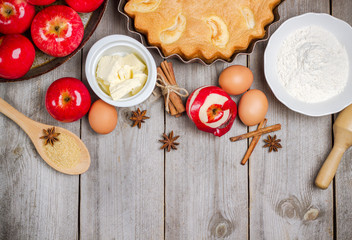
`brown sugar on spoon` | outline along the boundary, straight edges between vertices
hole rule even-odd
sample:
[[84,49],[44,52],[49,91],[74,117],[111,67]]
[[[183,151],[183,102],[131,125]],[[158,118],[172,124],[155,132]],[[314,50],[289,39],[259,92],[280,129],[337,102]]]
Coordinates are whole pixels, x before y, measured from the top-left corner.
[[165,110],[173,116],[178,117],[182,115],[182,113],[186,111],[185,107],[181,98],[182,97],[186,97],[189,95],[186,89],[179,87],[176,80],[172,64],[166,61],[163,61],[160,67],[157,68],[157,72],[158,76],[156,85],[160,88],[164,97]]
[[61,133],[54,145],[48,144],[44,144],[44,149],[47,155],[51,159],[53,164],[58,167],[65,168],[70,168],[74,167],[79,164],[79,160],[81,157],[81,150],[79,146],[72,137],[64,133]]

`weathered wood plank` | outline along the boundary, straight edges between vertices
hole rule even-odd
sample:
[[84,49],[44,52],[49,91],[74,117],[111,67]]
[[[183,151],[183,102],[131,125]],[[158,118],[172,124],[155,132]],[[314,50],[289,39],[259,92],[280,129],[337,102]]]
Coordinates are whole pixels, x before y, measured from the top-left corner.
[[[138,107],[148,110],[147,116],[151,117],[140,129],[131,127],[132,122],[128,120],[131,110],[136,110],[137,106],[130,109],[124,108],[118,109],[119,119],[117,129],[108,135],[99,135],[93,132],[86,118],[82,121],[82,138],[90,151],[92,159],[90,170],[81,177],[81,210],[80,214],[81,232],[81,239],[162,239],[164,234],[164,153],[158,150],[159,146],[158,139],[164,128],[164,115],[161,100],[153,101],[153,97]],[[94,42],[109,34],[128,34],[126,28],[126,21],[117,11],[117,1],[110,1],[105,15],[93,36],[84,49],[85,56]]]
[[[166,152],[165,163],[166,178],[165,185],[165,223],[166,239],[209,239],[219,237],[227,237],[231,239],[247,239],[248,217],[247,166],[239,165],[246,150],[247,142],[243,141],[236,144],[230,142],[229,137],[248,131],[237,119],[231,131],[220,138],[198,130],[185,114],[180,118],[166,117],[166,134],[173,130],[175,134],[180,135],[178,151]],[[191,92],[197,88],[206,85],[217,85],[217,80],[220,73],[228,64],[218,63],[209,67],[198,64],[183,64],[178,61],[173,61],[175,66],[175,73],[179,84]],[[242,56],[235,63],[246,65],[246,57]]]
[[[352,233],[352,201],[351,203],[352,195],[352,174],[351,167],[352,151],[350,148],[344,155],[339,167],[335,178],[336,194],[335,198],[336,204],[336,223],[337,239],[351,239]],[[351,13],[352,5],[352,1],[334,0],[332,3],[332,15],[345,21],[351,25],[352,23],[352,17]]]
[[[268,124],[282,123],[282,131],[275,133],[282,141],[283,148],[277,153],[268,153],[267,149],[262,149],[263,139],[259,143],[250,160],[250,239],[333,239],[333,207],[332,188],[323,191],[314,187],[314,179],[331,146],[331,116],[315,118],[304,116],[289,110],[274,97],[265,80],[263,70],[263,56],[266,43],[257,45],[255,52],[250,57],[250,65],[256,79],[253,87],[264,91],[269,99]],[[279,8],[281,18],[280,23],[291,17],[307,12],[329,12],[329,0],[317,1],[299,0],[301,1],[285,1]],[[315,220],[313,215],[318,211],[318,216]]]
[[[80,234],[82,239],[163,239],[165,215],[165,239],[211,239],[222,236],[232,239],[248,239],[248,230],[252,239],[333,239],[333,210],[332,187],[325,191],[318,190],[313,185],[315,176],[331,147],[331,117],[313,118],[294,113],[277,101],[266,84],[263,74],[263,53],[266,44],[259,44],[250,58],[250,64],[255,76],[254,88],[263,89],[269,99],[268,124],[281,123],[284,129],[276,134],[282,139],[284,148],[278,153],[269,153],[261,148],[263,141],[259,142],[249,162],[250,181],[248,182],[247,167],[242,167],[239,163],[246,149],[247,141],[230,143],[227,138],[247,131],[237,119],[232,130],[222,138],[217,138],[197,130],[186,116],[177,119],[166,116],[165,133],[173,130],[181,136],[179,150],[165,154],[165,174],[164,169],[164,152],[159,150],[159,140],[164,129],[164,118],[161,100],[151,99],[142,105],[151,117],[141,129],[131,128],[127,115],[131,109],[119,109],[119,126],[111,135],[102,136],[95,134],[90,128],[86,118],[82,122],[82,138],[90,150],[92,161],[91,169],[81,176]],[[42,161],[23,131],[5,116],[0,117],[0,239],[74,239],[78,237],[78,178],[57,173]],[[44,104],[45,91],[51,82],[59,77],[70,76],[80,77],[80,53],[75,58],[49,74],[27,82],[0,84],[0,96],[28,116],[45,123],[59,125],[79,134],[79,123],[60,124],[47,114]],[[351,150],[345,154],[336,177],[336,199],[337,239],[348,239],[352,236],[351,227],[351,171],[350,162]],[[175,70],[179,83],[190,91],[205,84],[216,84],[217,76],[226,65],[218,63],[208,68],[198,64],[185,65],[175,60]],[[104,36],[115,33],[130,35],[125,29],[125,20],[117,12],[117,1],[110,1],[107,12],[93,37],[84,49],[84,57],[94,42]],[[308,11],[329,12],[329,1],[287,1],[280,7],[281,23],[288,18]],[[350,12],[352,1],[333,0],[333,15],[352,23]],[[317,220],[304,219],[309,209],[317,209],[319,213]],[[246,58],[242,57],[235,62],[246,65]],[[250,188],[250,202],[248,202],[248,184]],[[250,204],[250,219],[248,215],[248,204]],[[159,63],[161,58],[154,54]],[[165,213],[164,208],[164,188],[165,192]]]
[[[41,159],[27,135],[12,121],[0,114],[0,222],[0,239],[76,239],[78,231],[78,207],[79,177],[66,175],[55,171]],[[66,128],[79,135],[80,131],[80,121],[68,124],[59,123],[48,114],[45,107],[45,94],[48,87],[53,81],[59,78],[68,76],[80,78],[81,53],[78,53],[74,58],[54,71],[34,79],[16,83],[2,83],[0,87],[0,96],[24,114],[37,121]]]

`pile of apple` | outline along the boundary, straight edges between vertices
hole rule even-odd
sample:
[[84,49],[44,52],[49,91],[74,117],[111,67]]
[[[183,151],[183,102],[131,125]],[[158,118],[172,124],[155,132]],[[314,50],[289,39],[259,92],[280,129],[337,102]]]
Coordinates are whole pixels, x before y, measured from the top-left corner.
[[[0,36],[0,77],[8,79],[16,79],[21,77],[27,73],[32,66],[35,56],[35,50],[33,43],[42,51],[47,54],[56,57],[63,57],[68,55],[74,51],[80,44],[83,38],[84,32],[84,26],[77,12],[81,12],[85,13],[94,11],[101,5],[104,0],[65,0],[68,6],[62,5],[51,5],[36,13],[34,5],[46,5],[54,3],[57,0],[0,0],[0,33],[6,35]],[[29,29],[33,44],[29,39],[23,35],[21,35]]]

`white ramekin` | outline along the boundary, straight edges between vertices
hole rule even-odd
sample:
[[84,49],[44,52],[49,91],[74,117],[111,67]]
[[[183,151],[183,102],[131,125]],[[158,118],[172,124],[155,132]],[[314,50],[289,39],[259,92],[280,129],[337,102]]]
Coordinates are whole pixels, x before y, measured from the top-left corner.
[[[99,40],[90,49],[86,60],[85,71],[88,82],[92,89],[99,98],[108,103],[114,106],[121,107],[129,107],[137,105],[146,100],[151,94],[155,86],[157,76],[156,65],[154,59],[148,50],[141,43],[130,37],[122,35],[110,35]],[[143,60],[147,67],[148,71],[148,77],[144,87],[136,95],[115,101],[100,88],[96,79],[96,71],[98,62],[102,56],[114,55],[118,54],[123,55],[133,53]]]

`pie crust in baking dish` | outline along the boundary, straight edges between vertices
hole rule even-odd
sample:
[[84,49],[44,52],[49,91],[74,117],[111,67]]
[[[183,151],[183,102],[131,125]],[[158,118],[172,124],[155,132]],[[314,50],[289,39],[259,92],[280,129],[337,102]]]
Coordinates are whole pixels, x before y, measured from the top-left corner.
[[274,20],[273,10],[282,0],[129,0],[124,8],[125,12],[134,19],[134,23],[136,30],[146,35],[149,44],[159,47],[166,57],[173,54],[178,54],[185,59],[199,58],[208,63],[212,62],[216,59],[220,59],[229,60],[234,53],[243,50],[247,49],[250,43],[254,39],[259,39],[264,37],[265,33],[264,27],[269,24]]

